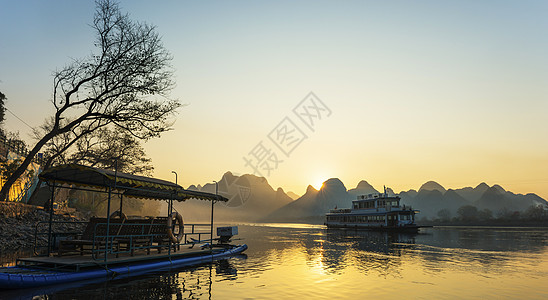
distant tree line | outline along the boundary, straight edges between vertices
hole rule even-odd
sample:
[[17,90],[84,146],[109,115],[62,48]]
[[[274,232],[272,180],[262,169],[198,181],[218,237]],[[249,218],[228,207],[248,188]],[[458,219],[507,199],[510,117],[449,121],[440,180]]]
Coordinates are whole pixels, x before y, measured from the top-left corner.
[[438,211],[437,218],[433,218],[432,220],[424,219],[421,220],[422,223],[442,224],[453,225],[475,225],[502,225],[506,224],[513,225],[548,225],[548,207],[545,205],[533,205],[522,211],[515,211],[504,208],[494,212],[487,208],[479,209],[475,206],[471,205],[464,205],[459,208],[456,213],[456,216],[453,216],[450,210],[445,208]]

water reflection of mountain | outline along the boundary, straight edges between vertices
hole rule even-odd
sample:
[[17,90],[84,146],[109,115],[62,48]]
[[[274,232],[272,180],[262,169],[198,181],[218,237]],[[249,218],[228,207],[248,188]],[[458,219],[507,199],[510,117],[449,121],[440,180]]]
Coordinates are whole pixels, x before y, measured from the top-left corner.
[[258,275],[274,268],[273,264],[279,262],[281,258],[296,257],[300,254],[305,254],[306,263],[309,267],[314,268],[319,266],[327,273],[340,273],[350,267],[357,268],[366,273],[374,269],[386,275],[391,272],[397,274],[402,255],[415,245],[415,234],[410,234],[359,230],[352,230],[299,227],[296,223],[296,227],[256,226],[242,227],[242,234],[246,236],[246,242],[250,246],[247,253],[250,257],[246,262],[244,273],[251,273]]
[[[423,261],[429,271],[436,273],[451,269],[463,269],[467,272],[481,272],[488,269],[492,273],[509,271],[529,265],[533,266],[543,261],[538,254],[545,252],[548,246],[548,230],[536,228],[499,228],[442,227],[429,230],[425,233],[417,236],[417,247],[412,255]],[[472,264],[476,268],[469,268]]]
[[350,266],[356,267],[366,273],[373,271],[377,271],[382,275],[397,274],[402,261],[401,257],[404,252],[414,246],[415,240],[415,234],[410,234],[374,231],[326,229],[326,242],[322,245],[323,253],[323,261],[326,271],[337,273]]
[[175,270],[160,272],[143,276],[129,277],[96,283],[86,284],[79,284],[72,287],[68,286],[54,288],[48,287],[40,289],[15,290],[0,294],[0,299],[54,299],[172,299],[198,299],[211,298],[212,281],[237,280],[237,270],[229,260],[219,260],[210,264]]
[[417,242],[432,246],[448,248],[453,248],[488,251],[521,251],[536,252],[548,247],[548,230],[537,228],[508,228],[496,227],[492,228],[480,227],[436,227],[435,229],[427,230],[425,234],[419,235]]

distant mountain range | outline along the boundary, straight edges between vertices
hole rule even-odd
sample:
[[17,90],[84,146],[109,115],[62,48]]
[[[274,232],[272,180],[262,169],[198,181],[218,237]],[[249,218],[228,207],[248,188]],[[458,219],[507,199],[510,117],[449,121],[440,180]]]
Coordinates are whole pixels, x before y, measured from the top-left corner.
[[515,194],[506,190],[499,185],[488,186],[486,183],[481,183],[475,187],[467,187],[459,189],[446,189],[434,181],[430,181],[421,186],[418,192],[412,190],[399,193],[403,203],[411,205],[416,208],[421,210],[421,217],[433,218],[437,217],[437,213],[442,209],[448,209],[452,216],[456,216],[457,209],[465,205],[472,205],[481,210],[485,209],[489,210],[495,215],[506,212],[523,211],[533,205],[546,204],[548,202],[535,194],[530,193],[525,195],[521,194]]
[[[229,199],[227,203],[216,203],[214,213],[215,220],[231,222],[256,222],[266,215],[294,201],[282,188],[274,189],[270,186],[265,178],[247,174],[240,176],[235,176],[230,172],[226,172],[219,181],[217,185],[210,183],[203,186],[199,185],[192,185],[187,189],[215,193],[217,188],[218,193]],[[175,206],[179,211],[179,206],[184,213],[185,220],[190,222],[197,221],[201,222],[211,219],[211,202],[193,199]]]
[[[215,220],[219,221],[242,222],[322,222],[325,213],[334,208],[350,208],[352,200],[360,195],[380,192],[364,180],[360,181],[356,187],[348,190],[340,179],[334,178],[325,181],[321,189],[317,190],[309,185],[304,195],[299,196],[291,192],[287,193],[281,188],[274,190],[265,178],[247,174],[240,176],[235,176],[230,172],[226,172],[218,183],[217,192],[231,200],[227,203],[221,203],[215,204]],[[420,210],[419,220],[424,218],[431,219],[436,218],[440,210],[444,209],[452,216],[456,216],[458,208],[465,205],[472,205],[480,209],[489,209],[495,216],[499,213],[504,212],[524,211],[531,206],[541,204],[548,205],[548,202],[535,194],[515,194],[506,190],[499,185],[488,186],[484,182],[473,188],[447,189],[432,180],[422,185],[418,190],[403,191],[397,194],[387,187],[387,193],[400,196],[403,204],[410,205],[414,208]],[[211,208],[210,201],[190,200],[181,205],[187,222],[210,220]],[[215,193],[215,184],[190,186],[189,189]]]

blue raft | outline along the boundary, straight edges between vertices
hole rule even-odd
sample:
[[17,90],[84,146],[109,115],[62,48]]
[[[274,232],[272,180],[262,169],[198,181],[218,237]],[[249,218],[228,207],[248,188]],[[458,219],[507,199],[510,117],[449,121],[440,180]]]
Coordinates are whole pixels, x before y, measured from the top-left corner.
[[166,269],[198,264],[229,257],[239,254],[247,249],[247,245],[242,245],[232,246],[228,248],[216,249],[211,252],[205,250],[196,255],[190,256],[173,256],[169,259],[136,262],[129,264],[118,264],[76,271],[53,271],[34,267],[16,266],[0,268],[0,289],[15,289],[28,288],[60,284],[93,279],[108,279],[119,276],[122,277],[141,275],[150,272]]

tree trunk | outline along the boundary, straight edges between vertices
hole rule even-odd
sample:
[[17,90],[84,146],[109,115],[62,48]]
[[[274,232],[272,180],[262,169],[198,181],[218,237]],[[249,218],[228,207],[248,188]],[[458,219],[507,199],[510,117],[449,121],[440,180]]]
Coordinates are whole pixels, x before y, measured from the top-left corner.
[[9,176],[0,191],[0,201],[8,201],[9,192],[12,186],[26,170],[29,165],[34,157],[46,142],[56,135],[52,132],[47,133],[33,148],[27,155],[22,163],[15,171],[10,177]]
[[[33,192],[29,198],[28,203],[33,203],[43,181],[39,178],[36,188],[33,191]],[[54,156],[49,157],[46,161],[42,167],[43,169],[41,170],[45,170],[48,169],[51,165],[53,160],[56,156],[57,155],[52,155]]]

